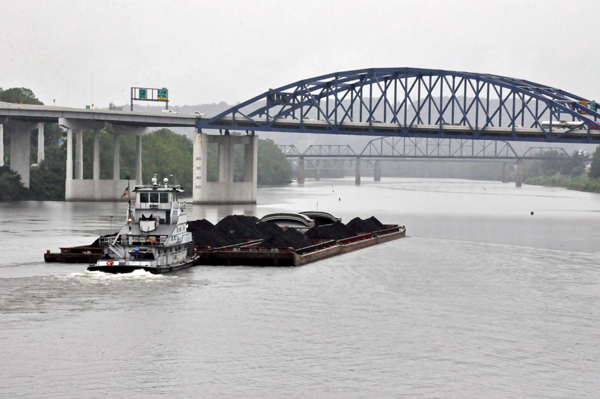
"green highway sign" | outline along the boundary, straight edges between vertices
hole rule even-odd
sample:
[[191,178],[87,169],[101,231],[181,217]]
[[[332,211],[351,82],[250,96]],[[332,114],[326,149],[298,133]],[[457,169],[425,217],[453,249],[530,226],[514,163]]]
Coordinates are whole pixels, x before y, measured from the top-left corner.
[[146,99],[147,97],[147,93],[146,89],[139,89],[139,96],[137,96],[141,99]]
[[168,92],[166,88],[162,88],[157,90],[157,99],[160,100],[167,100],[167,92]]

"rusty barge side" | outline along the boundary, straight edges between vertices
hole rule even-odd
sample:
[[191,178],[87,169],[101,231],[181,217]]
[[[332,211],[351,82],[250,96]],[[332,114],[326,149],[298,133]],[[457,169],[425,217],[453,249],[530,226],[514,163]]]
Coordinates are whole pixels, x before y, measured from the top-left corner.
[[385,229],[340,240],[327,240],[311,246],[295,250],[291,248],[266,249],[258,247],[262,239],[242,244],[218,248],[199,248],[195,250],[199,257],[196,264],[203,265],[217,265],[232,266],[236,265],[259,266],[298,266],[334,256],[343,254],[378,244],[405,237],[406,231],[405,226],[387,225]]
[[45,262],[50,263],[87,263],[94,262],[102,257],[102,247],[86,246],[77,246],[75,247],[60,247],[60,253],[52,253],[48,250],[44,255]]

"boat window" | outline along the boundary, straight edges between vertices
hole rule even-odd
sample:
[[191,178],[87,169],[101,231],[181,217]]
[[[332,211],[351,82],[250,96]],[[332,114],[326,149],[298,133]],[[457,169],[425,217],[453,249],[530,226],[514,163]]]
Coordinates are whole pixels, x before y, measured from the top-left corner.
[[163,203],[168,203],[169,201],[169,193],[160,193],[160,202]]
[[158,203],[159,196],[157,195],[160,193],[150,193],[150,202],[153,203]]
[[140,193],[140,203],[148,203],[149,198],[148,197],[148,193]]

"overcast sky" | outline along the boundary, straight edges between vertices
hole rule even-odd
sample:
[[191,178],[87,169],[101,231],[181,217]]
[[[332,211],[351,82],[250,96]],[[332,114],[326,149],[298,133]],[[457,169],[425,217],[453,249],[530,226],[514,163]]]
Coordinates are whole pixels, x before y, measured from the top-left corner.
[[25,87],[32,89],[43,103],[79,107],[93,103],[98,107],[107,107],[110,101],[120,105],[129,103],[129,87],[168,87],[171,106],[193,105],[224,101],[230,103],[240,102],[263,92],[295,81],[333,72],[373,67],[416,67],[491,73],[530,80],[556,87],[600,101],[600,53],[596,45],[600,2],[583,0],[495,1],[476,0],[414,1],[331,1],[323,0],[205,1],[145,0],[141,1],[67,0],[0,0],[0,88]]

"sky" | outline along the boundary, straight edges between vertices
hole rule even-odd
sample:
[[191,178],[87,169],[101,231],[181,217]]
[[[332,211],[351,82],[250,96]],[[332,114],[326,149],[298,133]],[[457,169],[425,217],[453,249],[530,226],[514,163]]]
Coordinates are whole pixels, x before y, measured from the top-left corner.
[[267,90],[300,80],[334,72],[374,67],[417,67],[487,73],[525,79],[555,87],[592,99],[600,97],[600,52],[596,47],[596,28],[600,14],[600,2],[584,0],[501,0],[404,1],[400,0],[343,1],[261,0],[234,1],[142,0],[112,1],[106,0],[0,0],[0,88],[29,87],[44,104],[85,108],[89,104],[106,108],[110,102],[120,105],[129,104],[130,87],[168,87],[171,106],[242,102]]

